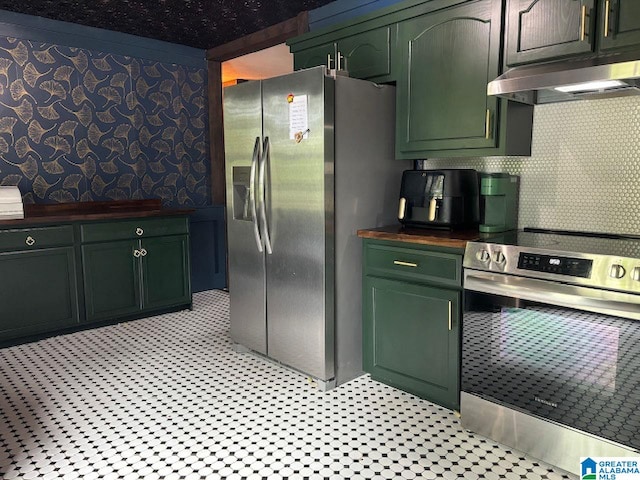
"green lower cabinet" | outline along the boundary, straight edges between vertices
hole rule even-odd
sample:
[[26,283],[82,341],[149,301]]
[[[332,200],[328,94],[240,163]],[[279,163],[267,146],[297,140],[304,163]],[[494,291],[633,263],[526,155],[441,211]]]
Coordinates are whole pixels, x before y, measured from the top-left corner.
[[136,240],[114,241],[83,245],[82,250],[84,273],[87,322],[104,320],[177,306],[190,305],[191,299],[189,252],[189,235],[175,235]]
[[17,251],[0,253],[0,304],[2,309],[0,321],[0,339],[4,340],[21,336],[45,332],[79,324],[79,315],[74,247],[63,247],[24,251]]
[[152,238],[142,241],[142,247],[145,253],[141,260],[144,284],[143,295],[143,309],[154,309],[187,304],[191,302],[189,248],[188,235],[175,236]]
[[460,291],[445,289],[395,280],[366,276],[364,280],[363,293],[363,368],[375,379],[407,391],[451,409],[459,409],[459,337]]
[[108,319],[135,313],[140,311],[142,306],[140,287],[140,263],[139,256],[133,255],[138,249],[139,240],[126,240],[83,245],[82,250],[85,288],[86,318],[88,322]]

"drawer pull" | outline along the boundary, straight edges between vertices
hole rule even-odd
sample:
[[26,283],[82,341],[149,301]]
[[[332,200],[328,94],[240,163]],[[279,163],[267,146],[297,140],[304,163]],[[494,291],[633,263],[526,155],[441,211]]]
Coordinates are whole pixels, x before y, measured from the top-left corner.
[[135,232],[138,236],[142,236],[144,232],[144,230],[142,228],[138,227]]
[[147,253],[146,249],[142,248],[140,251],[140,254],[142,257],[146,256],[148,252]]
[[404,266],[413,268],[418,267],[418,265],[417,263],[407,262],[396,260],[393,261],[394,265]]
[[36,241],[32,236],[27,236],[25,243],[29,246],[35,245]]
[[609,31],[609,25],[610,5],[610,0],[606,0],[605,3],[605,10],[604,15],[605,13],[604,20],[604,38],[608,37]]
[[452,329],[452,303],[450,300],[448,303],[448,328],[450,332]]
[[138,258],[142,255],[141,251],[136,249],[135,251],[134,249],[133,256],[137,258]]

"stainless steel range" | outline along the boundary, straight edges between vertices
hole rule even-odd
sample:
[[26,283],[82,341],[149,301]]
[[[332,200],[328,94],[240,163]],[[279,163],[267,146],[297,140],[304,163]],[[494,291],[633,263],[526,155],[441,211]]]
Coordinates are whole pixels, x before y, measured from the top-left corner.
[[637,456],[640,451],[640,239],[540,231],[517,231],[494,237],[487,241],[468,243],[464,258],[464,312],[462,334],[461,414],[464,427],[579,475],[579,457]]

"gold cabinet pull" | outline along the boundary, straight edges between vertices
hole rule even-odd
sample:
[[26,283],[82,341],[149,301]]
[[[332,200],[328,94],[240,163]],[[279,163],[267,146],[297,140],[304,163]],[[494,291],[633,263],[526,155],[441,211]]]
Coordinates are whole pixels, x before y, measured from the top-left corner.
[[403,220],[405,216],[406,210],[406,198],[402,197],[401,197],[399,201],[399,205],[398,218],[399,220]]
[[609,24],[610,4],[610,0],[606,0],[605,3],[604,24],[604,38],[608,37],[609,29]]
[[452,329],[452,303],[450,300],[448,303],[448,328],[450,332]]
[[485,125],[485,138],[490,140],[491,136],[491,110],[487,108],[486,112]]
[[584,41],[586,33],[586,18],[587,6],[583,4],[581,12],[581,24],[580,41]]
[[36,241],[32,236],[27,236],[25,243],[29,246],[35,245]]
[[418,264],[416,263],[400,261],[401,260],[394,260],[394,265],[396,265],[410,267],[414,268],[418,266]]

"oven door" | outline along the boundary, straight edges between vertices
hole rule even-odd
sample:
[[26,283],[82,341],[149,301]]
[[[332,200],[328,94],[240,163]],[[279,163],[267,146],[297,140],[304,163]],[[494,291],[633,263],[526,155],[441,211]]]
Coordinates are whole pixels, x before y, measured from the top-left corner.
[[465,269],[464,311],[462,334],[461,390],[484,400],[582,431],[635,450],[640,450],[640,320],[640,296],[575,286],[554,282]]

